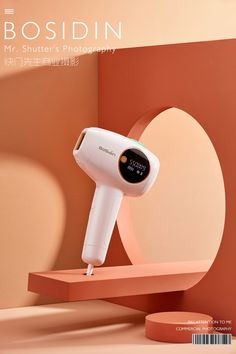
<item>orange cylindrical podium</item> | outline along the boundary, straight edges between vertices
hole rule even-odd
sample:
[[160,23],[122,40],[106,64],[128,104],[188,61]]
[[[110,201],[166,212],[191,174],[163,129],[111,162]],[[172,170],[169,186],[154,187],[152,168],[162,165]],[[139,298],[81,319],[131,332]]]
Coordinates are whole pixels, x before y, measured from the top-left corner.
[[145,322],[146,336],[149,338],[157,341],[175,343],[192,343],[192,334],[196,333],[200,334],[205,333],[212,333],[212,324],[213,318],[210,316],[205,314],[190,312],[160,312],[158,313],[154,313],[146,316]]

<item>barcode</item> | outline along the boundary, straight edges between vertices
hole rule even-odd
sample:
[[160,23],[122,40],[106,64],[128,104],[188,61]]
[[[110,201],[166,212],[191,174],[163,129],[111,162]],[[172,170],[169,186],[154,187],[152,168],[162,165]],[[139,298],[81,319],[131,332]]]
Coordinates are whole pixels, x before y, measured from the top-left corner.
[[192,334],[192,344],[214,344],[212,345],[219,344],[231,344],[232,339],[232,335],[230,334]]

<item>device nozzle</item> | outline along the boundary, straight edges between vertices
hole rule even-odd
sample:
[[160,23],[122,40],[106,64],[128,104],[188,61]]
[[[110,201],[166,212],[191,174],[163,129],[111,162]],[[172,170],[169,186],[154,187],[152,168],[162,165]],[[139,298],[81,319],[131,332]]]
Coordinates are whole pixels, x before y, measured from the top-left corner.
[[86,276],[90,276],[93,275],[93,271],[94,267],[92,264],[88,264],[86,274]]

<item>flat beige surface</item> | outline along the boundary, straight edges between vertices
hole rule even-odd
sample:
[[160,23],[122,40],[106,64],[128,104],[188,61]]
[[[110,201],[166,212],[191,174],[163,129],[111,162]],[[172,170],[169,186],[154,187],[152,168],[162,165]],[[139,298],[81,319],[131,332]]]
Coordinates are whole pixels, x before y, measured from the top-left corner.
[[[224,183],[219,160],[209,137],[199,123],[190,115],[182,110],[175,108],[171,108],[163,112],[153,119],[143,132],[140,141],[149,149],[159,157],[161,166],[157,180],[152,189],[140,198],[128,198],[130,209],[130,220],[132,224],[135,240],[146,263],[165,262],[177,262],[209,259],[213,260],[217,254],[223,233],[225,217],[225,200]],[[124,246],[126,246],[128,235],[126,231],[121,235]],[[131,252],[129,253],[132,263],[137,263]]]
[[212,353],[227,354],[236,352],[236,340],[232,345],[220,346],[194,346],[190,344],[178,344],[158,343],[144,337],[144,323],[145,313],[109,303],[99,300],[95,301],[88,301],[19,308],[5,309],[0,311],[0,353],[3,354],[13,353],[17,354],[26,353],[38,353],[42,354],[61,353],[65,354],[76,353],[113,353],[122,353],[125,351],[128,353],[142,354],[149,353],[169,353],[173,354],[192,353]]
[[75,162],[72,155],[73,147],[82,129],[88,126],[97,126],[97,55],[81,56],[80,68],[53,68],[41,68],[0,80],[0,212],[1,216],[0,229],[0,308],[14,307],[32,305],[37,301],[37,296],[27,291],[28,272],[41,270],[78,268],[84,266],[80,257],[92,197],[94,190],[94,184]]

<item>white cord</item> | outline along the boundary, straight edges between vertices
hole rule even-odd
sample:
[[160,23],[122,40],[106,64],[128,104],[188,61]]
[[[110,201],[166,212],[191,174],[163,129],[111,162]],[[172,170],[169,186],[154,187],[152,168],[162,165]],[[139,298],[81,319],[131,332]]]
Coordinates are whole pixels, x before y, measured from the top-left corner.
[[93,271],[94,267],[92,264],[88,264],[87,268],[86,275],[89,276],[93,275]]

